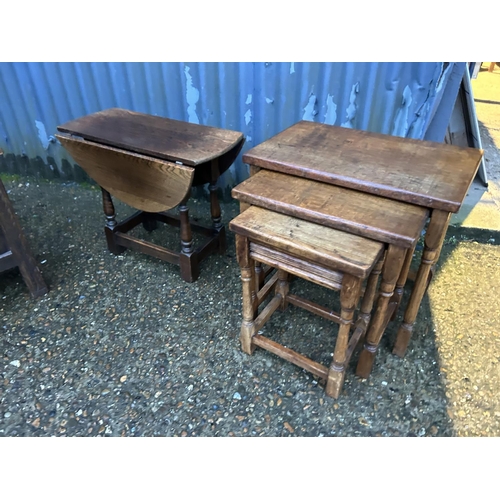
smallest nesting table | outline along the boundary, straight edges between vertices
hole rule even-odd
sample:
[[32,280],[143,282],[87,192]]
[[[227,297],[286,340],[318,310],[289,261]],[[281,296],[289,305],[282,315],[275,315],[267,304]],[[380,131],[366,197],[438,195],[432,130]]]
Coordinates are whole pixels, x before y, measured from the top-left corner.
[[[205,126],[130,111],[118,108],[112,108],[73,120],[58,127],[61,134],[56,136],[77,162],[101,187],[103,194],[103,206],[107,221],[105,231],[109,250],[116,254],[131,248],[180,266],[181,276],[185,281],[192,282],[198,278],[200,261],[215,251],[226,252],[225,230],[221,220],[221,212],[216,192],[216,181],[232,164],[241,150],[245,139],[240,132]],[[155,229],[157,221],[180,227],[180,251],[174,251],[125,234],[140,223],[148,230]],[[190,223],[187,203],[193,186],[199,186],[209,183],[212,227]],[[139,210],[135,215],[117,224],[111,195]],[[202,233],[209,239],[197,249],[193,248],[192,230]],[[180,216],[163,213],[178,206]]]

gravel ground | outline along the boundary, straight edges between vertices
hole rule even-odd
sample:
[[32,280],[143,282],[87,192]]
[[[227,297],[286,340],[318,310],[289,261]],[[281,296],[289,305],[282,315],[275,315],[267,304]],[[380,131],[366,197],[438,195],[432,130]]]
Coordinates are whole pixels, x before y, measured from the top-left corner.
[[[228,234],[228,254],[215,255],[202,263],[200,279],[191,285],[181,280],[177,267],[132,251],[114,257],[105,246],[99,190],[78,185],[10,178],[4,182],[51,291],[38,301],[30,299],[19,272],[9,271],[0,278],[1,355],[0,362],[0,436],[441,436],[498,434],[498,362],[500,358],[499,319],[493,300],[498,291],[486,277],[500,275],[500,254],[498,247],[481,240],[485,235],[466,241],[462,233],[447,240],[437,281],[431,286],[432,313],[427,295],[424,299],[409,351],[403,360],[390,353],[398,323],[390,324],[382,343],[371,378],[363,381],[354,375],[355,358],[351,364],[341,396],[337,401],[325,396],[321,380],[259,348],[252,357],[240,351],[238,338],[241,315],[241,290],[232,234]],[[321,362],[328,363],[337,326],[292,306],[287,313],[276,313],[265,329],[271,337]],[[337,298],[320,287],[297,281],[292,285],[324,305]],[[191,216],[207,223],[208,204],[205,200],[191,200]],[[155,242],[175,241],[175,232],[163,227],[148,236]],[[225,223],[238,212],[235,203],[222,204]],[[119,219],[131,213],[129,208],[116,203]],[[457,272],[475,278],[456,280]],[[486,315],[479,311],[488,302]],[[464,329],[459,343],[454,338]]]

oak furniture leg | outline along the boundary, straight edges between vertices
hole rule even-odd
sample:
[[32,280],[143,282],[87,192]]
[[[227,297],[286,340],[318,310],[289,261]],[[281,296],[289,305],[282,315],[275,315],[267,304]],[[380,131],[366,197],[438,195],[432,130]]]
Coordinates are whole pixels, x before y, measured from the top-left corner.
[[374,302],[376,297],[378,280],[382,270],[384,262],[384,256],[377,262],[368,279],[366,286],[365,292],[361,304],[359,317],[365,322],[366,328],[369,324],[370,320]]
[[196,254],[195,254],[193,249],[192,232],[189,217],[189,210],[187,204],[190,196],[189,192],[185,199],[179,204],[180,228],[181,250],[179,257],[180,270],[182,279],[188,282],[193,282],[199,277],[199,267]]
[[226,244],[225,229],[222,223],[221,210],[220,204],[217,195],[217,189],[216,185],[219,175],[218,158],[211,161],[211,180],[209,185],[210,197],[211,215],[214,232],[219,235],[219,252],[221,255],[226,253]]
[[355,309],[360,296],[362,281],[358,278],[345,274],[342,280],[342,286],[340,294],[341,309],[340,316],[340,321],[333,359],[329,369],[325,391],[331,397],[338,398],[344,381],[347,362],[346,354],[349,342],[349,334],[353,320]]
[[424,245],[424,249],[412,292],[404,315],[404,319],[398,331],[394,348],[393,353],[401,357],[405,355],[421,302],[429,283],[429,279],[431,271],[439,256],[444,240],[451,215],[449,212],[438,210],[433,210],[425,237]]
[[124,252],[126,248],[117,244],[115,240],[115,233],[117,225],[114,205],[111,196],[109,192],[103,188],[101,188],[102,193],[103,207],[106,219],[105,232],[106,239],[109,251],[114,254],[118,255]]
[[377,306],[368,330],[363,348],[359,358],[356,373],[359,377],[367,378],[371,372],[376,353],[379,343],[388,321],[389,305],[396,283],[401,271],[405,255],[406,249],[392,245],[389,245],[387,250],[380,288],[380,294],[377,302]]
[[254,321],[257,315],[257,309],[255,289],[255,281],[254,276],[255,268],[253,259],[250,258],[249,251],[248,239],[238,234],[235,235],[236,243],[237,260],[241,269],[241,277],[243,293],[243,318],[241,328],[240,339],[242,350],[249,355],[253,354],[255,347],[252,343],[252,337],[256,334]]
[[404,293],[404,289],[406,282],[408,278],[408,274],[410,269],[415,247],[412,247],[406,251],[406,254],[402,269],[397,281],[395,290],[394,295],[394,301],[396,304],[395,308],[390,320],[393,321],[395,320],[398,310],[400,304]]

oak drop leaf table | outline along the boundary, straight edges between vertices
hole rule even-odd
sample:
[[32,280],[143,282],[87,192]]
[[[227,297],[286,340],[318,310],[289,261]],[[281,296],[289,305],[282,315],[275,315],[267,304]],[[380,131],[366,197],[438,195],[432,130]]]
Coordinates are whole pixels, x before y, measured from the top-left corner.
[[[429,216],[422,257],[402,323],[399,328],[393,353],[404,357],[422,299],[432,274],[432,269],[439,257],[451,214],[458,211],[476,174],[483,154],[481,150],[419,140],[397,137],[305,121],[301,121],[243,154],[243,161],[250,165],[251,176],[262,169],[269,170],[373,195],[379,198],[391,199],[428,210]],[[373,356],[369,354],[371,346],[366,344],[359,362],[366,358],[366,368],[360,371],[367,375],[371,369]],[[404,286],[413,251],[406,254],[403,272],[398,281],[398,286]],[[368,235],[361,223],[356,230],[359,235],[374,238],[373,233]],[[302,211],[302,216],[297,212],[293,215],[308,218],[308,211]],[[355,204],[345,204],[346,209],[355,210]]]
[[[221,219],[221,212],[216,192],[216,181],[232,164],[241,150],[245,139],[241,132],[194,124],[117,108],[112,108],[75,119],[59,126],[57,138],[77,162],[102,189],[104,210],[107,220],[105,231],[109,250],[117,255],[129,247],[180,266],[181,277],[186,281],[193,282],[199,277],[199,263],[215,250],[224,253],[226,248],[225,229]],[[149,231],[156,229],[157,221],[180,227],[180,253],[132,236],[126,233],[141,223]],[[209,183],[212,227],[190,223],[187,203],[193,186],[199,186]],[[118,224],[115,219],[115,211],[111,195],[138,210],[136,214]],[[193,248],[192,230],[204,234],[208,239],[198,248]],[[179,217],[164,212],[178,206]]]

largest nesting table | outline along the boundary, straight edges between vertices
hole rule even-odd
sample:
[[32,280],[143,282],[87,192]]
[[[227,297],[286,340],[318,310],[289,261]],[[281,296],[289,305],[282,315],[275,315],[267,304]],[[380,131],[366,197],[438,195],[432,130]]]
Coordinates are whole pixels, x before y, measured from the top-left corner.
[[[245,139],[241,132],[199,125],[152,115],[139,113],[119,108],[112,108],[78,118],[59,126],[57,137],[77,162],[102,188],[104,210],[107,221],[105,229],[109,250],[116,254],[131,248],[180,266],[181,277],[186,281],[193,282],[199,277],[199,262],[214,251],[225,252],[226,243],[216,185],[219,178],[232,164],[241,150]],[[147,230],[154,230],[157,221],[180,227],[181,248],[179,252],[138,239],[126,233],[141,222]],[[212,227],[190,223],[187,203],[193,186],[199,186],[209,183]],[[120,223],[116,222],[111,195],[140,211]],[[203,233],[208,239],[201,247],[193,249],[192,230]],[[180,216],[164,213],[175,206],[179,207]]]
[[[458,211],[476,174],[483,154],[482,150],[392,136],[305,121],[301,121],[243,154],[243,161],[250,165],[250,173],[254,176],[261,168],[319,182],[402,202],[429,210],[429,219],[425,234],[423,253],[412,291],[397,336],[393,353],[404,357],[422,299],[432,274],[432,269],[439,257],[451,214]],[[297,200],[294,215],[306,219],[311,216],[310,210],[301,210]],[[373,358],[366,349],[371,347],[365,345],[366,368],[362,371],[369,374]],[[407,274],[413,252],[407,252],[403,269]],[[375,238],[367,232],[361,223],[356,230],[358,235]],[[402,275],[398,281],[398,287],[403,286],[407,275]],[[356,210],[355,206],[345,205],[346,210]],[[291,197],[294,193],[291,181],[289,187]],[[273,194],[269,193],[268,199],[273,199]],[[287,207],[295,205],[292,200]]]

